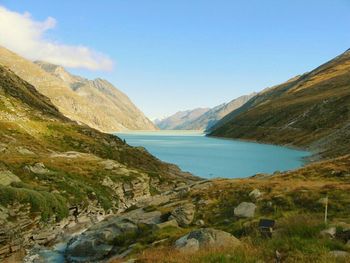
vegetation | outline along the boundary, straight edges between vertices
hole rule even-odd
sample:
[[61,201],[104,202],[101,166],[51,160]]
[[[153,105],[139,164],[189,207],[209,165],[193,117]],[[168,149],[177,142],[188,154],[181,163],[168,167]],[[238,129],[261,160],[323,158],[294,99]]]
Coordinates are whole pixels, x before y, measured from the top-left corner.
[[304,148],[308,147],[320,153],[324,157],[335,157],[349,153],[350,143],[349,123],[350,119],[350,52],[348,51],[329,62],[306,74],[299,76],[284,83],[263,91],[253,98],[240,108],[227,115],[226,117],[213,127],[210,135],[215,136],[251,140],[284,145],[292,145]]

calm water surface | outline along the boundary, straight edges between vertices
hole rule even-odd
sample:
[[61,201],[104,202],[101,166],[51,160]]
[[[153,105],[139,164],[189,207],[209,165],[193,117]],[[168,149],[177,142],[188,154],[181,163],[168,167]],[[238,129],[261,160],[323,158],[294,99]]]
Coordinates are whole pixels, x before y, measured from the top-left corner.
[[206,137],[203,133],[180,131],[158,131],[154,132],[139,132],[117,133],[116,135],[125,140],[129,144],[135,146],[143,146],[151,153],[163,161],[176,164],[184,171],[188,171],[198,176],[205,178],[223,177],[224,178],[241,178],[253,175],[257,173],[272,173],[276,171],[283,171],[297,168],[303,165],[303,157],[309,156],[310,152],[301,151],[278,146],[239,141]]

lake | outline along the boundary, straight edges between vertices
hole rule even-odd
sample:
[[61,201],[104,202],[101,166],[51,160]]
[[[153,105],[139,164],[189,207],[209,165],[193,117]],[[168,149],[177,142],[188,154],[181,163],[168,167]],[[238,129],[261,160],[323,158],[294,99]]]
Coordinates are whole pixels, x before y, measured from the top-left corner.
[[235,140],[222,139],[207,137],[202,133],[191,131],[153,131],[151,132],[138,132],[116,133],[120,138],[125,139],[127,143],[133,146],[143,146],[151,153],[158,158],[163,161],[176,164],[183,170],[204,178],[213,178],[217,177],[228,178],[241,178],[251,176],[258,173],[272,173],[276,171],[284,171],[297,168],[303,165],[303,158],[311,155],[309,152],[297,150],[285,147]]

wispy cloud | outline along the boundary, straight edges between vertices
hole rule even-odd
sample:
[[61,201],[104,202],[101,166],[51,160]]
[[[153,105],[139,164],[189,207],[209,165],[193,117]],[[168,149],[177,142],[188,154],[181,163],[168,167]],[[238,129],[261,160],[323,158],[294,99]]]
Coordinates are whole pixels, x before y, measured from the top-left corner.
[[5,47],[29,59],[36,60],[42,60],[67,67],[76,68],[83,68],[91,70],[111,70],[113,66],[112,60],[105,55],[95,51],[85,46],[76,46],[63,44],[49,39],[44,35],[47,31],[54,28],[57,22],[54,18],[50,17],[43,21],[35,21],[28,12],[23,14],[11,11],[4,7],[0,6],[0,45]]

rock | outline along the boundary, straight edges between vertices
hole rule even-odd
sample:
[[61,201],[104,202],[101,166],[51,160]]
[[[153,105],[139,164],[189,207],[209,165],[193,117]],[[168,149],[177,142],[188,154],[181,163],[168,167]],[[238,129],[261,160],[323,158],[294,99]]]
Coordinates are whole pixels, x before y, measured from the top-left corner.
[[186,226],[192,223],[192,222],[194,218],[195,210],[195,206],[191,203],[186,203],[186,204],[179,206],[172,211],[171,214],[170,219],[175,219],[181,227],[182,226]]
[[17,147],[17,150],[20,154],[25,155],[35,155],[35,153],[31,151],[24,147]]
[[195,225],[200,226],[204,226],[205,224],[204,220],[200,219],[196,221],[195,224]]
[[159,211],[145,212],[142,208],[140,209],[136,209],[127,213],[124,214],[120,217],[135,223],[133,224],[138,224],[140,223],[150,225],[156,225],[160,223],[161,221],[161,212]]
[[241,244],[239,240],[229,233],[224,231],[218,230],[211,228],[200,228],[202,229],[195,230],[184,236],[175,241],[175,248],[181,251],[196,251],[202,248],[210,247],[211,248],[225,247],[230,246],[235,247]]
[[161,223],[157,224],[156,227],[157,229],[161,229],[167,227],[178,227],[178,224],[176,220],[174,219]]
[[350,255],[350,253],[345,251],[335,250],[333,251],[328,252],[333,256],[336,257],[349,257]]
[[257,199],[262,196],[262,193],[258,190],[260,189],[255,189],[249,193],[249,196],[252,198]]
[[249,218],[254,217],[256,206],[254,203],[246,202],[241,202],[234,210],[234,215],[239,216],[237,217],[242,217]]
[[4,170],[6,171],[1,171],[0,169],[0,185],[7,186],[14,182],[20,182],[21,180],[14,174],[10,171]]
[[45,166],[43,163],[37,163],[32,166],[29,165],[25,166],[25,169],[36,174],[45,174],[50,172]]
[[67,259],[73,262],[93,262],[98,261],[106,257],[113,250],[116,254],[120,251],[114,251],[115,247],[111,245],[112,241],[119,237],[122,237],[131,233],[135,233],[139,229],[135,224],[124,218],[118,217],[112,217],[94,225],[80,235],[76,236],[69,242],[67,246],[66,253]]
[[190,187],[194,190],[207,190],[213,186],[213,183],[209,181],[201,181],[197,183],[196,183]]
[[320,234],[322,237],[333,238],[335,237],[336,233],[336,227],[331,227],[327,229],[321,231]]

